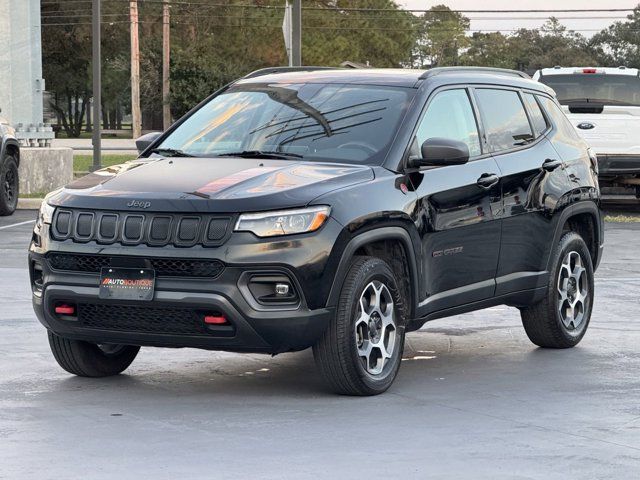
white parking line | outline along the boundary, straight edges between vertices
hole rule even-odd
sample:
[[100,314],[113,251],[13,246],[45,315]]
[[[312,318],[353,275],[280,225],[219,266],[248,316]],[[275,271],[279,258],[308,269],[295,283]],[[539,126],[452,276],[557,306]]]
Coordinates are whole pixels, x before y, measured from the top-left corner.
[[36,222],[36,220],[28,220],[30,221],[26,221],[18,223],[0,227],[0,230],[2,230],[18,226]]

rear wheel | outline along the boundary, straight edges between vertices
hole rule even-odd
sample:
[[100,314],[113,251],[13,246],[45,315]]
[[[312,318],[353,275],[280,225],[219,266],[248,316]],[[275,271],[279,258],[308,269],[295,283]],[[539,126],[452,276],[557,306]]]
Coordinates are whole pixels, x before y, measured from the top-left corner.
[[18,168],[17,163],[14,157],[9,155],[0,160],[0,216],[5,216],[13,214],[17,206],[19,189],[19,185]]
[[521,310],[522,323],[529,338],[537,346],[551,348],[569,348],[578,344],[586,332],[592,311],[594,290],[592,261],[587,247],[581,236],[574,232],[565,233],[553,253],[553,264],[546,298],[537,304]]
[[403,301],[391,268],[382,260],[371,257],[358,257],[354,261],[347,275],[341,293],[336,315],[324,335],[314,347],[314,357],[321,373],[332,389],[338,393],[350,395],[375,395],[387,390],[395,378],[401,362],[405,332],[403,310]]
[[97,344],[64,338],[48,331],[50,348],[58,364],[66,371],[75,375],[86,377],[102,377],[116,375],[124,371],[131,364],[138,354],[140,347],[136,346],[105,344]]

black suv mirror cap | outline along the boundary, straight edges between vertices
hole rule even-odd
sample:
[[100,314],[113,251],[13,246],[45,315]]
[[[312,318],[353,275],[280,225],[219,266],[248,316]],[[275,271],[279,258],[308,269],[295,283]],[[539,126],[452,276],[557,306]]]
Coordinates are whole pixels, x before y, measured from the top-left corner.
[[162,135],[162,132],[150,132],[140,137],[135,141],[137,150],[140,155],[154,142]]
[[467,145],[463,142],[457,140],[445,138],[434,137],[426,140],[421,147],[421,158],[412,159],[412,167],[433,166],[460,165],[468,162],[469,158],[469,150]]

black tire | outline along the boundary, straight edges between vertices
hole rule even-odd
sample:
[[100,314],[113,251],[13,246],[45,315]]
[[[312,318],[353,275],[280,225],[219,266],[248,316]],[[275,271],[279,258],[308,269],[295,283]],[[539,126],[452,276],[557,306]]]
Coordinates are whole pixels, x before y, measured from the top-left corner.
[[[404,344],[406,319],[405,314],[405,303],[391,268],[382,260],[372,257],[355,257],[343,284],[335,316],[321,338],[313,348],[314,358],[322,375],[332,390],[339,394],[363,396],[380,394],[387,390],[395,378],[401,363]],[[358,352],[366,342],[377,343],[388,353],[387,348],[391,350],[390,357],[385,359],[380,348],[374,345],[368,357],[361,357]],[[379,297],[380,306],[377,311],[370,301],[366,302],[367,291],[377,292],[376,288],[380,288]],[[362,321],[363,316],[359,313],[361,298],[365,299],[367,310],[373,309],[368,321]],[[378,320],[380,326],[377,333],[373,334],[366,326],[373,324],[373,331]],[[380,368],[380,372],[375,374],[370,373],[372,359],[376,361],[375,369]],[[383,326],[390,318],[394,323]],[[356,333],[356,322],[359,318],[358,331]],[[392,305],[386,300],[391,297]],[[364,334],[367,340],[362,340]]]
[[[552,254],[552,266],[546,298],[533,306],[521,310],[521,316],[524,328],[530,340],[538,346],[548,348],[572,348],[580,342],[587,330],[593,306],[594,288],[594,274],[592,262],[587,246],[581,236],[574,232],[567,232],[562,237]],[[563,268],[563,263],[568,260],[571,265],[571,257],[576,261],[575,253],[579,255],[581,263],[579,267],[584,269],[584,277],[580,276],[577,286],[571,297],[570,277],[566,275],[572,268]],[[574,303],[580,305],[575,299],[584,295],[582,306],[571,310],[571,317],[575,316],[574,312],[582,312],[581,320],[568,321],[567,309]],[[563,285],[568,285],[569,296],[564,301],[560,291]],[[586,295],[582,288],[586,287]]]
[[19,192],[18,169],[17,162],[13,156],[7,155],[0,162],[0,216],[7,216],[13,214],[17,207]]
[[136,346],[106,346],[101,347],[95,344],[61,337],[49,331],[48,336],[51,350],[57,362],[63,369],[72,374],[84,377],[103,377],[116,375],[124,371],[131,364],[138,354],[140,347]]

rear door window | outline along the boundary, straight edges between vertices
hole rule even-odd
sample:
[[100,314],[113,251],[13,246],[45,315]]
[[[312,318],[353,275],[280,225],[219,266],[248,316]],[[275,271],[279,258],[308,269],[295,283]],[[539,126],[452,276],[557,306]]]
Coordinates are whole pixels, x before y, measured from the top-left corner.
[[542,134],[548,127],[547,122],[539,104],[538,103],[534,95],[530,93],[524,93],[523,97],[527,105],[530,117],[534,130],[536,138]]
[[486,89],[482,88],[476,90],[476,94],[483,119],[488,143],[492,151],[496,152],[508,150],[526,145],[532,141],[534,137],[526,112],[519,95],[517,91],[498,89]]

